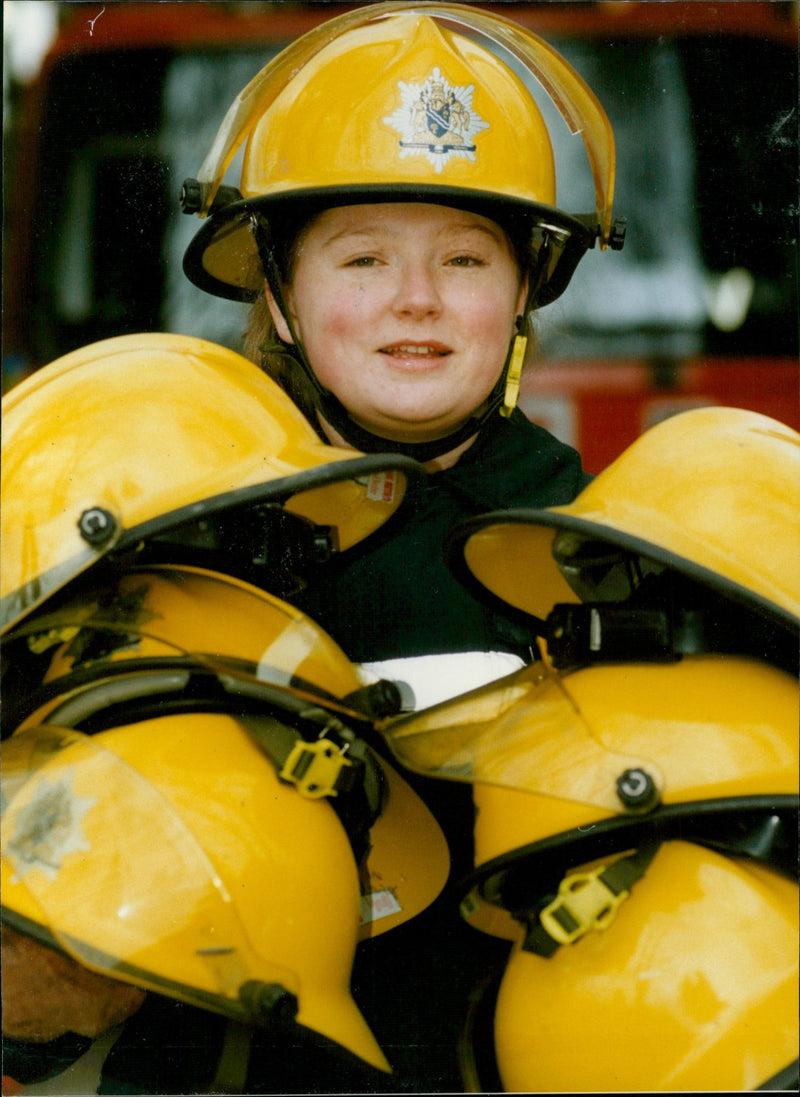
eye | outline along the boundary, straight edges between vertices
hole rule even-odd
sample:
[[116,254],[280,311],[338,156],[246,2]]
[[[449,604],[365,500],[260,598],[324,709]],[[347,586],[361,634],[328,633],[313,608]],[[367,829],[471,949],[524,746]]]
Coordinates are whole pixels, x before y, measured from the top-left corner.
[[448,260],[447,265],[461,267],[484,266],[484,260],[475,256],[465,255],[458,255]]
[[369,267],[377,265],[378,261],[376,257],[372,256],[360,256],[347,262],[345,266],[352,267]]

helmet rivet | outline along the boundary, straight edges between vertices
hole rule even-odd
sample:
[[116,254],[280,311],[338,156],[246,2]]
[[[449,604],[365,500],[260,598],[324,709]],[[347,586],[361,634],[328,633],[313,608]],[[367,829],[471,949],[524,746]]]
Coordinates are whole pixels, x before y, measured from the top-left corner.
[[377,718],[381,718],[396,715],[401,711],[403,703],[402,694],[395,682],[385,679],[381,679],[367,687],[366,696],[370,714]]
[[116,519],[109,511],[101,507],[91,507],[82,513],[78,522],[78,529],[83,539],[92,546],[101,546],[113,537],[117,527]]
[[292,1023],[299,1009],[297,997],[279,983],[266,983],[256,980],[248,980],[239,989],[239,998],[252,1018],[270,1017],[273,1021],[284,1024]]
[[180,204],[183,213],[190,214],[199,212],[202,207],[204,198],[204,188],[202,183],[196,179],[192,178],[188,178],[183,182],[180,195]]
[[640,809],[653,807],[659,798],[654,781],[647,772],[638,768],[632,768],[624,771],[618,778],[616,784],[617,794],[622,803],[627,807]]

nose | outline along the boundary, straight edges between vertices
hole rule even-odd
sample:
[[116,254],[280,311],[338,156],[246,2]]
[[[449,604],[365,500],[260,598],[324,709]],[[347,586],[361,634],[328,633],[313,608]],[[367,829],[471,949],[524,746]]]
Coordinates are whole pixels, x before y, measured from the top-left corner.
[[440,291],[434,270],[425,262],[412,260],[404,264],[399,270],[393,303],[393,308],[396,315],[416,319],[420,319],[436,315],[441,311],[442,305]]

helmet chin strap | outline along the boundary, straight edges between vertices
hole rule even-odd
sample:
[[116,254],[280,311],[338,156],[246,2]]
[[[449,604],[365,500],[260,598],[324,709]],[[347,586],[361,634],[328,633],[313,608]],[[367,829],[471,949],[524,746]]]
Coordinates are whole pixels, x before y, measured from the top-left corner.
[[[471,439],[482,429],[492,414],[499,409],[501,416],[509,417],[516,406],[527,340],[521,329],[542,280],[549,256],[548,240],[540,248],[536,277],[532,279],[523,315],[517,318],[517,331],[510,343],[503,368],[488,398],[459,428],[441,438],[423,442],[402,442],[383,437],[366,429],[355,422],[347,409],[332,392],[323,388],[315,374],[293,324],[274,251],[267,238],[263,223],[256,214],[250,214],[250,225],[268,285],[290,333],[293,345],[289,349],[312,390],[313,403],[326,422],[350,445],[364,453],[392,453],[410,457],[422,463],[432,460],[452,451]],[[320,424],[313,423],[314,428],[320,432]]]

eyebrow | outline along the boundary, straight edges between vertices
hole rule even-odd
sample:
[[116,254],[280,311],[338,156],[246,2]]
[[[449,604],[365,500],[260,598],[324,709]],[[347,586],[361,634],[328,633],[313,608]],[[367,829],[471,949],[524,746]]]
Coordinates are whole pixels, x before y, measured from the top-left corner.
[[[338,241],[361,237],[368,238],[380,234],[388,228],[389,232],[402,231],[393,226],[376,225],[355,228],[346,227],[323,241],[321,247],[327,247]],[[483,234],[495,243],[502,244],[505,235],[499,225],[496,230],[486,225],[467,222],[444,226],[435,235],[449,234],[459,232],[478,232]]]

